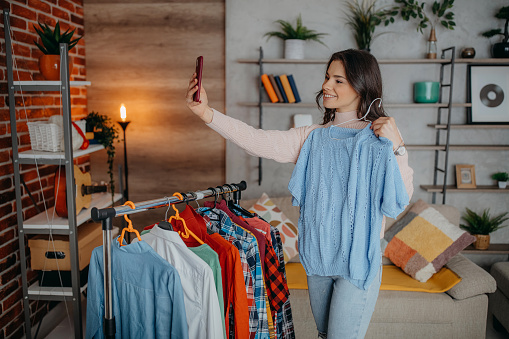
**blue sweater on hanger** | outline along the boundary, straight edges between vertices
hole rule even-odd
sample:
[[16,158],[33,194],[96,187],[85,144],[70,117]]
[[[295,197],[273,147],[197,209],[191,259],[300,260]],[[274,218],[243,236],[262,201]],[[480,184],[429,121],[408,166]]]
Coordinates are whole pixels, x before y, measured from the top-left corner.
[[375,277],[381,262],[380,235],[383,215],[394,218],[403,211],[409,200],[392,147],[392,142],[384,137],[377,138],[369,125],[360,130],[333,126],[313,130],[306,140],[301,150],[288,187],[293,197],[293,205],[300,206],[299,231],[299,247],[300,259],[308,275],[331,276],[341,276],[360,288],[367,289]]

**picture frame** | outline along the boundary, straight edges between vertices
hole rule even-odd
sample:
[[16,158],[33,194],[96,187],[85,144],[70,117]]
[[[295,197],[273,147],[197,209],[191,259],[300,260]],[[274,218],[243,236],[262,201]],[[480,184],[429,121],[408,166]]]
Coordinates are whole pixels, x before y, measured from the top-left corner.
[[509,64],[499,64],[495,65],[483,64],[468,65],[467,72],[467,81],[468,85],[467,96],[467,102],[471,103],[471,107],[467,107],[467,122],[470,124],[509,124]]
[[475,167],[474,165],[464,164],[460,164],[456,165],[456,178],[457,188],[476,188]]

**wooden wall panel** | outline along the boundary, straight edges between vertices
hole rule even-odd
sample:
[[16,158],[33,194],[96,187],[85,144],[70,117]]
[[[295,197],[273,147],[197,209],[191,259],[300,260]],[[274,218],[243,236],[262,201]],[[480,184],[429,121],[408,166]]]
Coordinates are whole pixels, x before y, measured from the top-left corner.
[[[119,109],[122,102],[127,107],[127,117],[131,122],[127,129],[127,141],[129,169],[129,199],[135,202],[163,197],[177,191],[189,191],[218,185],[224,182],[224,140],[206,126],[187,109],[184,97],[189,79],[194,70],[196,56],[204,55],[204,83],[210,98],[210,106],[224,111],[225,85],[224,67],[225,34],[224,30],[225,14],[224,1],[149,1],[85,1],[85,33],[87,41],[87,79],[93,83],[88,92],[88,110],[107,114],[115,121],[119,120]],[[107,179],[104,153],[92,156],[92,175],[94,180]],[[116,163],[123,164],[123,143],[118,143]],[[164,211],[158,211],[153,218],[159,219],[164,215]]]

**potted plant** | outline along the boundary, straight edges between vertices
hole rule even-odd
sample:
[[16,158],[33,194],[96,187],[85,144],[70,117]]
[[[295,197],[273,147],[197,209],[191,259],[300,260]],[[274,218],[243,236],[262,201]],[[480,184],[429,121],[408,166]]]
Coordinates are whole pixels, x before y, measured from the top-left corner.
[[[73,36],[76,29],[71,31],[67,30],[62,34],[58,20],[53,31],[51,29],[47,24],[38,22],[39,27],[34,26],[35,30],[41,39],[42,44],[40,44],[34,40],[34,42],[37,46],[44,54],[39,59],[39,68],[44,77],[48,80],[60,80],[60,60],[59,43],[67,43],[69,52],[77,44],[82,37],[72,39]],[[72,58],[69,58],[69,73],[72,73]]]
[[504,30],[503,34],[501,29],[493,29],[482,33],[482,36],[490,38],[496,35],[502,35],[502,41],[492,45],[492,56],[495,58],[509,58],[509,34],[508,30],[509,20],[509,6],[504,6],[495,14],[495,18],[505,20]]
[[353,30],[355,40],[359,49],[363,50],[370,51],[370,46],[372,41],[375,37],[374,33],[377,26],[383,22],[385,26],[386,26],[394,22],[394,16],[398,14],[398,7],[393,7],[390,9],[385,10],[381,9],[375,9],[376,0],[362,0],[361,4],[358,0],[347,1],[347,11],[345,11],[347,18],[347,23]]
[[94,138],[96,141],[104,146],[107,152],[108,173],[110,178],[110,185],[112,197],[112,203],[113,203],[115,188],[114,184],[113,171],[113,163],[115,155],[115,150],[114,141],[119,139],[118,132],[111,121],[110,117],[94,112],[90,112],[85,119],[87,125],[87,129],[94,131]]
[[489,209],[485,209],[481,215],[478,214],[467,208],[466,207],[466,212],[461,218],[466,221],[466,225],[461,224],[460,227],[476,237],[476,241],[474,243],[474,248],[484,250],[489,247],[490,239],[490,233],[507,226],[501,226],[503,222],[509,219],[505,217],[508,213],[506,212],[494,217],[490,217]]
[[505,189],[507,185],[507,181],[509,180],[509,173],[505,172],[499,172],[495,173],[490,177],[494,180],[498,181],[498,184],[499,188],[504,189]]
[[325,46],[321,39],[327,33],[318,33],[314,30],[311,30],[302,25],[302,19],[299,13],[295,28],[289,21],[280,20],[274,21],[280,25],[281,31],[270,31],[264,35],[269,39],[272,37],[277,37],[285,41],[285,59],[304,59],[304,41],[310,40],[318,42]]
[[427,52],[426,57],[430,59],[435,59],[437,54],[436,35],[436,29],[438,24],[440,24],[446,28],[453,30],[456,25],[454,21],[454,13],[450,10],[453,6],[454,0],[441,0],[434,1],[431,10],[434,19],[431,19],[432,16],[425,11],[425,2],[418,3],[418,1],[410,0],[395,0],[396,3],[400,4],[400,10],[401,16],[405,21],[409,21],[411,19],[415,19],[419,20],[417,27],[417,30],[423,33],[423,29],[428,28],[428,23],[431,25],[430,34],[427,44]]

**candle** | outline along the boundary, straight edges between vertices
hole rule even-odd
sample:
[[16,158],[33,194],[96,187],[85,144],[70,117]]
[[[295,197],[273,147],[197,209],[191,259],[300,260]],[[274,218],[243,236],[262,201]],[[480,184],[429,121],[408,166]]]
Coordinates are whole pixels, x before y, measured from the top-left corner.
[[123,103],[120,108],[120,115],[123,122],[127,121],[126,120],[126,109]]

